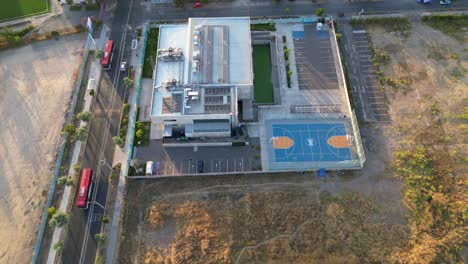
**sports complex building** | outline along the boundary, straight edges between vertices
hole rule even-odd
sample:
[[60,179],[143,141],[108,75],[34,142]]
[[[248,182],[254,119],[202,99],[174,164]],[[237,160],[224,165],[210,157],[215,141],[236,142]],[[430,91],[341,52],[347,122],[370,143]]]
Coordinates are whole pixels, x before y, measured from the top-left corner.
[[162,130],[165,137],[171,137],[175,134],[183,134],[186,138],[209,137],[231,137],[231,132],[238,124],[238,101],[248,102],[252,105],[253,86],[252,65],[252,54],[250,38],[250,20],[246,18],[225,18],[221,19],[207,18],[191,18],[186,25],[168,25],[160,26],[158,48],[154,79],[154,88],[151,112],[152,126],[156,129]]
[[251,23],[266,23],[243,18],[190,18],[187,24],[173,25],[160,25],[159,30],[157,57],[155,65],[151,106],[151,138],[157,140],[179,138],[191,139],[180,143],[199,147],[206,143],[206,139],[216,139],[221,142],[239,141],[237,133],[239,127],[245,127],[250,137],[259,137],[261,147],[261,168],[265,171],[298,171],[324,168],[334,170],[362,168],[365,158],[355,114],[350,103],[334,29],[332,23],[311,18],[290,19],[273,21],[276,26],[274,31],[251,31]]

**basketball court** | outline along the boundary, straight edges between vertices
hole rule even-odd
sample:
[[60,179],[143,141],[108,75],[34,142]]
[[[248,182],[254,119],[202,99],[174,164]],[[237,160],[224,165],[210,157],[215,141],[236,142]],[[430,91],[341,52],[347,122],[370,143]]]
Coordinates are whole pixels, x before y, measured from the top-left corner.
[[353,137],[344,120],[337,119],[331,121],[323,122],[312,120],[273,120],[267,121],[267,134],[269,158],[270,167],[274,169],[314,169],[322,167],[334,167],[342,162],[353,160],[352,155]]

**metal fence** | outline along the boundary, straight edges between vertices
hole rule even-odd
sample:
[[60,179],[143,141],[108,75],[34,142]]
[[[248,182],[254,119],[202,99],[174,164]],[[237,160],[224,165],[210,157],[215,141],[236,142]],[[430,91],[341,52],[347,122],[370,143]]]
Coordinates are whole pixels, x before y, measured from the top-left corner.
[[141,87],[142,73],[145,56],[146,46],[149,29],[149,24],[146,22],[143,26],[143,34],[142,32],[143,39],[142,44],[143,42],[142,51],[140,57],[141,58],[140,67],[137,68],[137,74],[138,78],[136,86],[136,94],[135,101],[133,106],[134,110],[131,119],[131,123],[129,134],[130,132],[129,141],[129,146],[128,157],[125,171],[123,175],[128,176],[129,169],[131,160],[133,156],[134,139],[134,135],[135,127],[136,123],[137,113],[141,91]]
[[364,150],[360,134],[359,127],[354,109],[353,110],[350,103],[350,99],[347,86],[345,77],[343,67],[340,51],[336,35],[335,27],[333,26],[331,27],[332,35],[331,33],[332,47],[337,57],[338,62],[337,64],[340,75],[338,79],[341,81],[340,87],[345,95],[347,104],[346,105],[351,115],[350,117],[351,127],[353,134],[354,138],[354,142],[356,146],[355,150],[358,157],[355,157],[359,163],[361,168],[362,168],[366,159]]
[[[57,180],[60,174],[63,157],[65,152],[66,142],[69,134],[65,133],[57,158],[53,177],[48,195],[44,208],[42,216],[42,220],[37,237],[33,252],[32,261],[33,264],[38,263],[38,258],[40,251],[45,230],[47,224],[48,214],[48,208],[51,206],[53,199],[55,193]],[[88,33],[84,48],[82,62],[80,66],[78,77],[67,117],[66,124],[70,124],[72,121],[75,113],[75,109],[77,102],[84,73],[88,58],[89,50],[93,45],[93,41]]]

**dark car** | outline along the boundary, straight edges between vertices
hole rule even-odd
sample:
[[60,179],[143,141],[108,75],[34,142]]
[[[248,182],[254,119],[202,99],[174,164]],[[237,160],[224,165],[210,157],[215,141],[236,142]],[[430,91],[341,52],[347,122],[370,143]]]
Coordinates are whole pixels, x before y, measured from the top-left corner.
[[197,169],[198,173],[204,173],[204,161],[202,160],[198,160],[197,165]]

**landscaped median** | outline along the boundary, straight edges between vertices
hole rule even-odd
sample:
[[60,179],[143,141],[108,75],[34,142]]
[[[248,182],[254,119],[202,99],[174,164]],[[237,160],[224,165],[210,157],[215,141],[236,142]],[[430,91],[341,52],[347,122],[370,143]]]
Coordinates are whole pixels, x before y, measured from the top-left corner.
[[276,31],[275,23],[261,23],[257,24],[252,24],[250,25],[251,31]]
[[287,47],[287,40],[286,36],[283,35],[282,37],[283,43],[283,50],[285,61],[285,65],[287,82],[288,88],[291,88],[291,79],[292,71],[290,70],[289,59],[289,50]]
[[155,65],[158,41],[159,33],[159,28],[151,28],[148,33],[147,41],[146,46],[144,63],[142,73],[142,77],[145,78],[152,78],[154,67]]
[[115,136],[112,138],[113,142],[121,147],[124,147],[126,139],[126,134],[127,136],[129,118],[130,106],[128,103],[124,103],[122,106],[121,114],[120,119],[120,124],[119,129],[118,136]]

